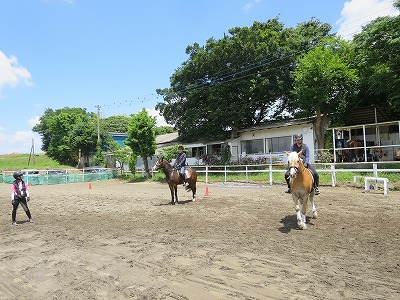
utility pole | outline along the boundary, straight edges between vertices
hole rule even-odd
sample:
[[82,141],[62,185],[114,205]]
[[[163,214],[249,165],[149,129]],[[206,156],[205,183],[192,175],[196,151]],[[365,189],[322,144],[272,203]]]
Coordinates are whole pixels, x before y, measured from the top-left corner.
[[97,127],[98,139],[99,142],[100,138],[100,105],[95,106],[97,107],[97,118],[98,116],[97,123]]
[[28,167],[30,164],[31,156],[32,158],[33,165],[35,165],[35,160],[34,145],[34,139],[32,139],[32,144],[30,153],[28,161]]

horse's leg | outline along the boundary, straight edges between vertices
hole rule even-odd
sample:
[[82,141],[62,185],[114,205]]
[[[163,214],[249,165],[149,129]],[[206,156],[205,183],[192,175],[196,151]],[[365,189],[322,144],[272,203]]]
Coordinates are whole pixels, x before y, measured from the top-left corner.
[[190,187],[192,191],[192,201],[194,202],[196,199],[196,182],[191,182],[190,185]]
[[306,229],[307,227],[305,223],[304,217],[302,213],[303,209],[303,203],[302,198],[298,198],[294,195],[293,194],[293,199],[295,202],[295,207],[297,220],[297,224],[300,229]]
[[174,205],[175,204],[174,199],[174,189],[172,185],[168,186],[170,187],[171,197],[171,205]]
[[318,217],[317,209],[314,201],[314,193],[311,193],[309,197],[310,202],[312,206],[312,218],[315,219]]
[[177,189],[177,185],[174,186],[175,197],[176,203],[179,204],[178,200]]
[[303,223],[306,223],[306,213],[308,202],[308,194],[305,199],[304,198],[303,203],[301,207],[301,215]]

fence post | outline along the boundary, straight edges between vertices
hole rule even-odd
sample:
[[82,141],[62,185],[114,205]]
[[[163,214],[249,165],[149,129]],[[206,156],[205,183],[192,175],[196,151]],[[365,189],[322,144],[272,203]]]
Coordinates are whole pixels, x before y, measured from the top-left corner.
[[332,176],[332,187],[335,187],[336,185],[336,177],[335,168],[335,164],[331,164]]
[[274,184],[273,183],[273,175],[272,168],[272,164],[270,164],[269,167],[269,176],[270,180],[268,181],[270,181],[270,185]]
[[246,183],[248,183],[249,182],[248,177],[248,167],[246,164]]
[[378,177],[377,163],[373,163],[373,171],[374,177]]
[[227,168],[228,167],[224,166],[224,183],[228,182],[227,181]]
[[205,170],[206,172],[206,179],[205,180],[207,185],[208,183],[208,167],[207,165]]

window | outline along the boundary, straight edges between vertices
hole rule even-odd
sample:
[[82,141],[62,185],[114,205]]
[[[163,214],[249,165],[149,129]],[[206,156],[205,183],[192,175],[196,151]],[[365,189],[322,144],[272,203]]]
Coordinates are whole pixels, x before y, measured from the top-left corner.
[[188,157],[193,157],[198,158],[204,155],[204,147],[192,147],[194,148],[189,148],[191,151],[188,152]]
[[280,152],[289,151],[292,143],[292,137],[290,136],[286,136],[282,137],[266,138],[266,153],[273,152]]
[[241,141],[241,146],[242,152],[244,152],[247,154],[251,154],[264,153],[263,148],[263,140],[261,139],[253,139],[255,140],[251,140]]

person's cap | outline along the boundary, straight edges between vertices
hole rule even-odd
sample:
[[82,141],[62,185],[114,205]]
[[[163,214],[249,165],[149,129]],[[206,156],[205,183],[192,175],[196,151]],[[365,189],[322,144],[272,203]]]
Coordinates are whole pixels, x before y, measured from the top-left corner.
[[23,176],[23,172],[15,172],[13,175],[14,178],[16,179],[21,176]]
[[300,133],[298,133],[294,135],[294,139],[297,141],[298,140],[302,140],[303,139],[303,135]]

